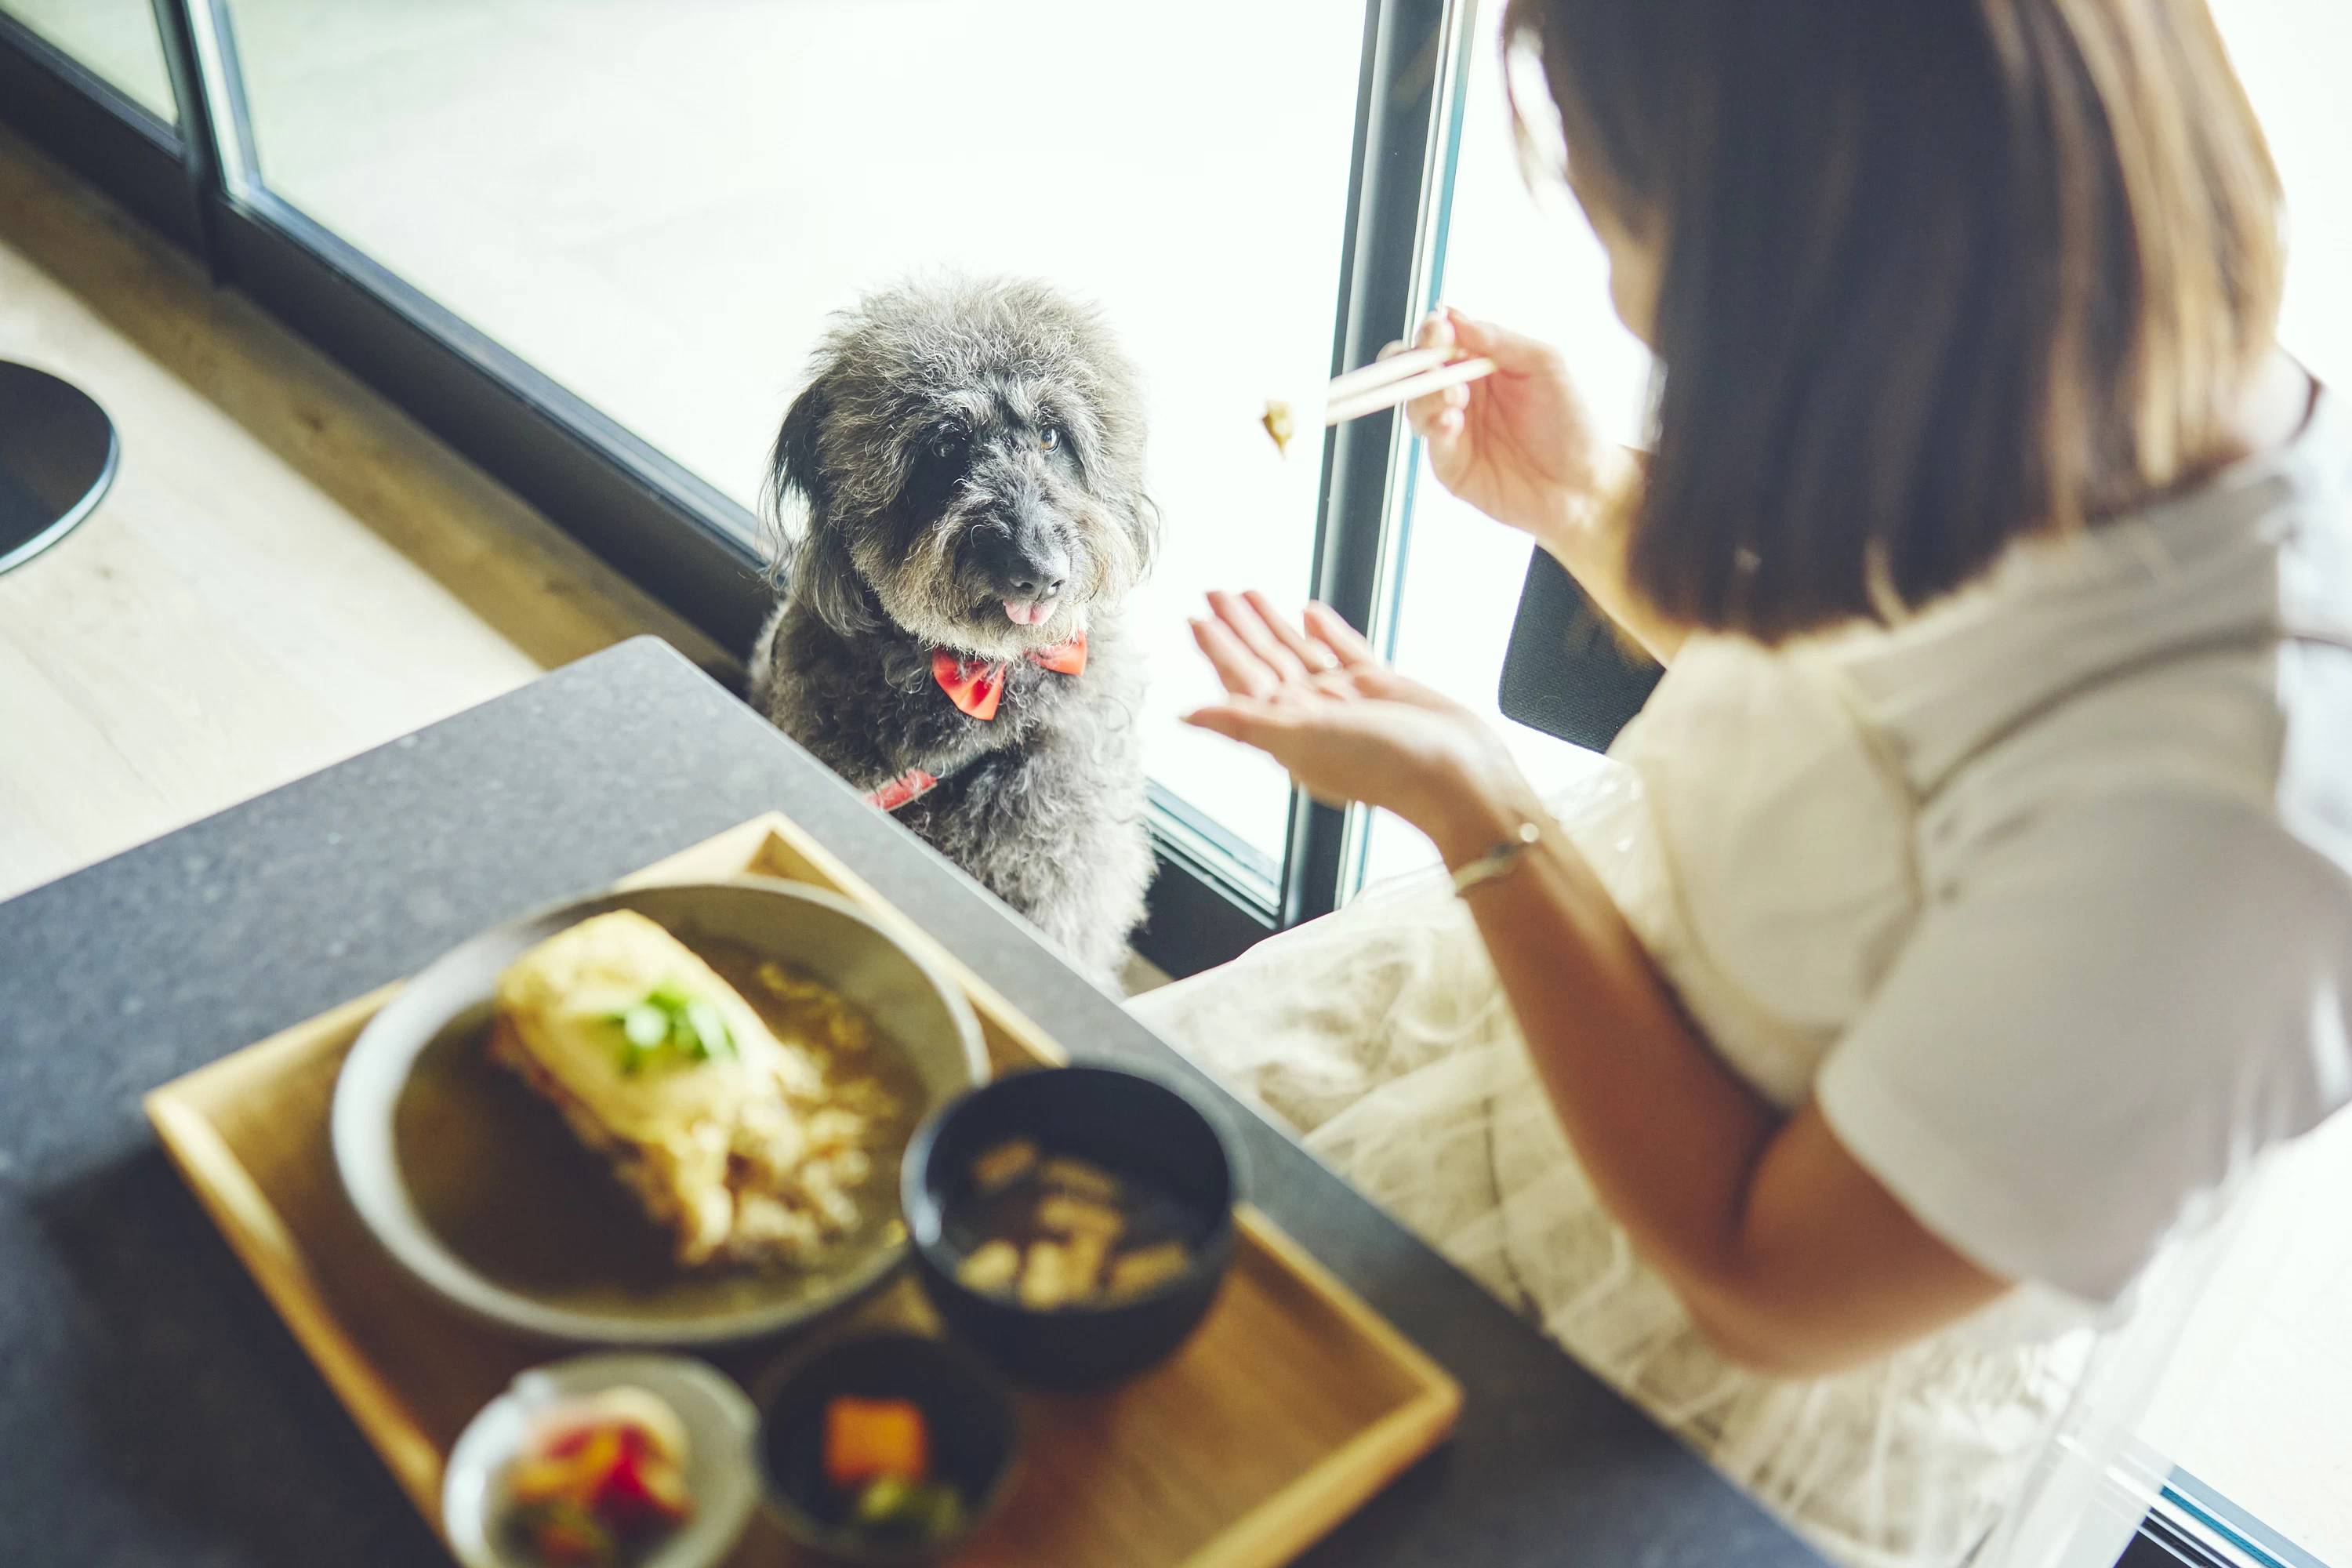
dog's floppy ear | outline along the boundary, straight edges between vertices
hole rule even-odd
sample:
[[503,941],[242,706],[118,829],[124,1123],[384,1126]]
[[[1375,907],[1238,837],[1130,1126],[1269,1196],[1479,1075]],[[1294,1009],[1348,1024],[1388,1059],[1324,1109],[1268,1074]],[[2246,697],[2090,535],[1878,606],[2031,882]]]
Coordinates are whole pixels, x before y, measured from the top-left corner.
[[771,536],[770,578],[781,584],[824,512],[823,482],[817,460],[817,438],[829,399],[824,377],[820,376],[803,389],[788,409],[772,447],[761,493],[761,513]]
[[1156,563],[1162,535],[1162,512],[1154,500],[1138,488],[1129,493],[1127,505],[1129,529],[1137,549],[1140,576],[1148,576]]
[[878,623],[869,608],[867,592],[832,511],[818,454],[818,437],[831,401],[826,377],[820,374],[798,396],[787,411],[772,448],[762,496],[762,511],[772,536],[771,581],[789,594],[803,597],[827,625],[845,637],[872,630]]

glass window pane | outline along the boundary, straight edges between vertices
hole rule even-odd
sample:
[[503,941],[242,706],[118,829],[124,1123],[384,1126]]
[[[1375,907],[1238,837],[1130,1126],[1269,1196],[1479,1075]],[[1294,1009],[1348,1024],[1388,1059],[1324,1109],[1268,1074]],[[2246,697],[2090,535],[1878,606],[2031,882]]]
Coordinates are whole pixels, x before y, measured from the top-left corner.
[[[1633,444],[1641,435],[1650,370],[1648,352],[1618,322],[1608,297],[1606,258],[1566,190],[1538,176],[1533,190],[1521,174],[1504,96],[1496,31],[1500,7],[1483,7],[1482,37],[1474,45],[1444,268],[1444,298],[1470,315],[1501,322],[1562,346],[1600,427],[1613,438]],[[1394,639],[1398,667],[1496,721],[1533,783],[1548,793],[1570,783],[1592,754],[1499,716],[1496,690],[1530,548],[1527,536],[1500,526],[1444,491],[1422,458],[1415,481]],[[1369,833],[1366,875],[1374,880],[1433,862],[1433,851],[1421,834],[1385,814],[1375,814]]]
[[1348,191],[1364,0],[1205,0],[1182,7],[1104,5],[1090,0],[481,0],[383,7],[334,0],[235,0],[230,6],[264,180],[274,190],[745,504],[754,500],[769,442],[824,316],[873,288],[931,268],[1040,275],[1102,303],[1145,374],[1151,409],[1152,489],[1165,514],[1168,543],[1154,581],[1129,612],[1161,671],[1149,714],[1154,776],[1273,856],[1281,854],[1289,796],[1279,769],[1172,721],[1209,692],[1182,616],[1213,584],[1304,587],[1310,569],[1318,465],[1276,460],[1255,419],[1269,391],[1328,374]]
[[2265,131],[2285,192],[2289,265],[2281,325],[2281,340],[2322,380],[2340,388],[2352,384],[2352,299],[2344,283],[2352,274],[2352,170],[2347,169],[2346,150],[2352,147],[2352,98],[2343,90],[2347,71],[2352,71],[2352,10],[2338,0],[2212,0],[2212,10]]
[[176,124],[176,106],[150,0],[0,0],[0,11],[6,12],[168,124]]
[[[2352,1564],[2352,1353],[2343,1329],[2352,1319],[2352,1230],[2343,1220],[2352,1203],[2352,1116],[2344,1115],[2277,1157],[2226,1263],[2197,1310],[2140,1431],[2151,1446],[2326,1563]],[[2212,0],[2212,9],[2268,137],[2285,190],[2290,252],[2281,340],[2340,397],[2352,377],[2352,194],[2344,152],[2352,146],[2352,100],[2341,87],[2352,66],[2352,10],[2337,0]]]

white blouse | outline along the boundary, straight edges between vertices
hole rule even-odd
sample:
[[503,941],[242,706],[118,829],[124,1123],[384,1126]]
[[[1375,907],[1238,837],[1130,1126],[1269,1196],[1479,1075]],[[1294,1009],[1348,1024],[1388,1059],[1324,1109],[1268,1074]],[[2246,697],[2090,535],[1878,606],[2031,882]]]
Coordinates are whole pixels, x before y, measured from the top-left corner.
[[2281,628],[2352,640],[2352,447],[2325,394],[2304,431],[2284,452],[2242,463],[2192,494],[2082,534],[2014,548],[1981,582],[1894,628],[1869,627],[1768,651],[1738,637],[1695,637],[1612,753],[1639,773],[1679,908],[1643,934],[1731,1064],[1784,1108],[1813,1095],[1839,1139],[1923,1224],[1992,1272],[2051,1289],[2086,1307],[2115,1303],[2168,1238],[2219,1209],[2261,1153],[2352,1100],[2352,648],[2278,638]]
[[1822,1379],[1770,1379],[1722,1360],[1605,1212],[1553,1115],[1471,917],[1441,874],[1399,881],[1131,1005],[1171,1040],[1294,1125],[1308,1146],[1847,1568],[1927,1568],[2020,1560],[2074,1529],[2207,1249],[2168,1247],[2220,1211],[2263,1151],[2352,1100],[2352,653],[2277,639],[2280,624],[2352,635],[2352,447],[2325,401],[2294,445],[2175,502],[2067,540],[2012,549],[1981,582],[1907,620],[1769,649],[1739,637],[1695,637],[1604,762],[1554,810],[1726,1064],[1785,1110],[1814,1098],[1843,1142],[1933,1232],[2019,1287],[1983,1310],[1875,1362]]

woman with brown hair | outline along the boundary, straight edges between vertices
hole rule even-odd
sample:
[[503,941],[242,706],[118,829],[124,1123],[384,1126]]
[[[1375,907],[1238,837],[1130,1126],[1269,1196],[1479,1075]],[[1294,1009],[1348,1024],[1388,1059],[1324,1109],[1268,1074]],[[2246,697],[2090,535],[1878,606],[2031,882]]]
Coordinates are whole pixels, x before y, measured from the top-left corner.
[[2258,1156],[2352,1100],[2352,453],[2331,400],[2272,343],[2282,271],[2274,174],[2201,0],[1511,0],[1505,45],[1538,63],[1564,131],[1567,177],[1610,254],[1617,310],[1661,364],[1653,454],[1636,460],[1596,441],[1559,355],[1497,327],[1443,313],[1421,339],[1496,359],[1500,372],[1409,411],[1446,487],[1552,552],[1668,672],[1594,786],[1547,806],[1477,719],[1378,663],[1357,634],[1318,605],[1294,628],[1261,595],[1216,595],[1195,633],[1230,694],[1192,721],[1270,752],[1318,797],[1385,806],[1430,835],[1452,885],[1395,887],[1134,1005],[1166,1035],[1299,1126],[1307,1142],[1846,1564],[1979,1563],[2101,1343],[2129,1318],[2143,1279],[2221,1212]]

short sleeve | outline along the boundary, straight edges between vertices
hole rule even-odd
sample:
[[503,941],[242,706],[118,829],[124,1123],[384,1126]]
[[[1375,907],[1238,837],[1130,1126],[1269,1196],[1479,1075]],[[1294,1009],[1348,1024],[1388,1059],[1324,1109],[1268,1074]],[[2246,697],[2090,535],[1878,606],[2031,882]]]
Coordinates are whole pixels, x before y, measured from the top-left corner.
[[1923,1225],[1990,1271],[2103,1303],[2120,1296],[2200,1196],[2224,1188],[2266,1147],[2308,1130],[2352,1096],[2352,894],[2345,874],[2254,805],[2211,795],[2156,794],[2074,800],[1976,851],[1937,889],[1870,1003],[1832,1050],[1815,1083],[1815,1100],[1838,1139]]

